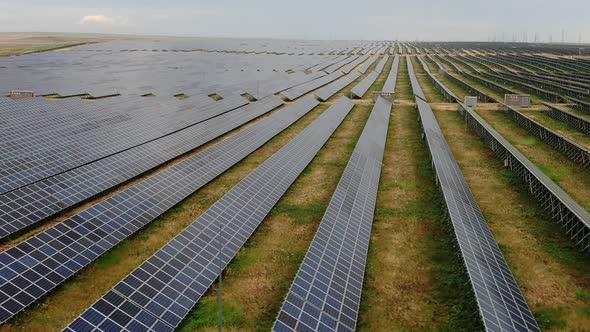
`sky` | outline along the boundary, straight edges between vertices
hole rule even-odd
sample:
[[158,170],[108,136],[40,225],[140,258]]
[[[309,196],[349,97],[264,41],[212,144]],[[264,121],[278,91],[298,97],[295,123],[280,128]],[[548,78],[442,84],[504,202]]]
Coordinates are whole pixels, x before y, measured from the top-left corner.
[[0,0],[0,32],[70,32],[217,37],[304,39],[395,40],[445,40],[468,41],[474,40],[523,41],[562,41],[562,34],[567,42],[590,42],[590,20],[585,17],[589,11],[588,0],[564,0],[560,1],[536,0],[447,0],[443,1],[409,0],[308,0],[284,1],[258,0],[240,1],[218,0],[6,0]]

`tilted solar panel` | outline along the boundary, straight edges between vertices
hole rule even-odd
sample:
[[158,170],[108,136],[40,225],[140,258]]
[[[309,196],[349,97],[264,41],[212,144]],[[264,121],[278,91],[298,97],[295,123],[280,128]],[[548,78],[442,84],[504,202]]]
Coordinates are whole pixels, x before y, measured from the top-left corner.
[[399,63],[400,60],[399,55],[395,55],[392,66],[391,71],[390,71],[382,89],[383,92],[394,93],[395,93],[395,89],[397,78],[398,73]]
[[[465,265],[484,326],[489,331],[540,331],[538,326],[497,244],[478,205],[475,200],[449,147],[433,113],[428,103],[417,96],[416,102],[423,129],[432,160],[439,186],[445,202],[455,238]],[[414,90],[422,91],[419,85],[414,86],[417,82],[411,62],[408,57],[408,70]]]
[[103,329],[108,326],[114,326],[120,329],[136,330],[152,328],[164,331],[177,327],[183,319],[236,254],[274,206],[313,158],[350,111],[354,105],[349,99],[342,97],[303,131],[241,181],[182,232],[119,283],[71,324],[65,331],[86,331],[93,328]]
[[283,104],[282,100],[276,96],[272,96],[201,123],[178,132],[108,157],[18,189],[0,196],[0,238],[6,237],[48,217],[132,178],[180,155],[198,147]]
[[4,322],[43,296],[117,244],[150,222],[257,149],[320,103],[312,97],[305,97],[230,137],[132,186],[60,223],[45,230],[9,249],[0,253],[0,322]]
[[334,193],[314,238],[287,295],[273,327],[274,332],[306,331],[355,331],[360,302],[370,236],[388,127],[391,104],[383,98],[378,98],[345,170]]
[[356,71],[342,77],[339,79],[317,90],[315,94],[320,100],[325,101],[341,90],[347,86],[362,75],[357,71]]
[[351,89],[352,94],[358,97],[358,98],[362,98],[364,95],[369,89],[377,79],[379,75],[380,74],[372,70],[372,72],[367,75],[367,76]]

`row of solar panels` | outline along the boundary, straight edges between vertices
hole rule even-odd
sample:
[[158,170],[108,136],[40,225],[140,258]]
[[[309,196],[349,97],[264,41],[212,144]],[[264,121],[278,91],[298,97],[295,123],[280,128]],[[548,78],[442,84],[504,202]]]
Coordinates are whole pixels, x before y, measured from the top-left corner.
[[[470,124],[474,127],[477,133],[484,138],[499,158],[503,159],[508,166],[526,183],[531,193],[539,200],[541,205],[558,224],[562,226],[566,235],[583,251],[590,251],[590,214],[528,159],[523,155],[474,112],[457,100],[465,111],[465,116]],[[560,141],[566,146],[566,142],[556,138],[556,132],[545,137]],[[512,113],[516,112],[525,117],[516,110],[505,105]],[[547,133],[548,129],[541,127],[538,131]],[[552,144],[549,140],[545,142]]]
[[171,331],[177,327],[256,229],[274,206],[313,158],[355,105],[343,96],[303,131],[236,185],[189,226],[119,283],[71,324],[65,331],[86,331],[95,328],[102,330],[112,329]]
[[383,156],[387,134],[391,104],[383,98],[379,98],[375,104],[368,120],[329,204],[319,227],[286,297],[272,330],[278,332],[299,331],[354,331],[356,328],[367,256]]
[[[370,72],[367,76],[351,89],[351,93],[358,98],[362,98],[368,90],[373,84],[377,79],[383,70],[387,61],[389,60],[389,55],[384,55],[382,59],[378,64],[373,71]],[[365,68],[361,68],[357,71],[360,71],[363,75],[370,66],[365,66],[369,63],[374,63],[374,59],[372,62],[368,62],[363,65]]]
[[213,179],[258,148],[316,106],[318,102],[313,97],[306,97],[228,138],[120,192],[33,236],[0,254],[0,261],[2,265],[0,283],[0,323],[5,321],[41,297],[114,246],[150,222]]
[[0,196],[0,237],[3,238],[98,194],[198,147],[283,104],[279,97],[272,96],[188,128],[179,132],[99,160],[15,190],[11,192]]
[[547,103],[543,103],[550,109],[545,113],[557,120],[565,123],[587,135],[590,135],[590,120],[572,113],[561,109],[553,105]]
[[[575,142],[548,128],[523,114],[513,107],[500,102],[507,110],[507,114],[519,125],[578,164],[586,168],[590,168],[590,151]],[[448,101],[452,102],[459,99],[447,88],[431,74],[428,72],[431,79],[438,88],[442,91],[445,96],[450,96]],[[426,66],[422,61],[422,65],[428,70]],[[463,84],[468,86],[467,82]]]
[[141,95],[149,92],[159,95],[212,93],[214,88],[218,88],[230,82],[239,82],[252,78],[259,80],[288,76],[285,72],[290,69],[311,67],[336,55],[330,54],[302,55],[278,55],[268,54],[262,56],[238,54],[198,52],[194,53],[176,52],[165,53],[129,52],[90,52],[82,50],[89,47],[97,48],[106,47],[109,43],[87,46],[83,46],[66,52],[52,52],[14,57],[0,58],[0,86],[3,94],[16,89],[33,90],[40,95],[56,93],[66,96],[88,93],[96,97],[115,94],[128,94]]
[[471,285],[485,329],[489,331],[540,331],[538,326],[519,289],[477,203],[474,198],[448,145],[433,113],[418,82],[409,56],[407,61],[411,84],[416,98],[416,102],[427,145],[429,149],[437,179],[459,249],[468,274]]
[[[67,164],[57,165],[58,156],[49,156],[56,166],[52,172],[30,173],[30,169],[26,169],[22,172],[28,176],[23,180],[3,169],[3,175],[14,182],[4,186],[4,194],[0,196],[0,223],[3,227],[0,237],[5,237],[108,189],[150,169],[230,130],[250,119],[258,110],[264,111],[270,102],[276,105],[279,101],[273,96],[251,106],[243,106],[228,113],[227,105],[234,107],[235,103],[223,104],[223,100],[219,102],[210,101],[212,106],[219,105],[226,108],[216,109],[219,114],[196,124],[132,147],[106,155],[104,153],[87,163],[74,158]],[[32,100],[34,105],[32,114],[46,112],[52,114],[55,109],[58,114],[67,112],[71,109],[80,110],[75,105],[89,105],[82,101],[64,101],[66,106],[62,112],[60,108],[61,102],[49,102],[40,97]],[[92,105],[101,105],[98,109],[105,110],[105,117],[84,117],[78,122],[75,115],[70,127],[83,126],[87,123],[95,124],[102,121],[105,125],[105,137],[109,132],[110,119],[127,113],[107,112],[113,101],[107,101],[105,105],[90,103]],[[86,113],[99,113],[96,106],[88,106]],[[79,143],[70,137],[63,138],[75,145]],[[49,111],[45,109],[44,105],[52,105]],[[245,99],[239,98],[241,104],[246,104]],[[16,183],[24,184],[19,189]],[[193,141],[182,141],[187,138]],[[61,150],[67,150],[67,145]]]
[[382,89],[382,92],[391,93],[395,93],[395,89],[397,80],[399,65],[400,58],[399,55],[395,55],[392,65],[391,69],[385,82]]
[[0,167],[3,171],[0,179],[1,189],[0,193],[4,193],[100,159],[163,137],[210,119],[245,105],[249,102],[243,98],[238,96],[234,98],[226,98],[210,106],[202,107],[196,112],[176,112],[170,108],[167,113],[162,106],[162,117],[157,113],[156,108],[141,120],[132,122],[126,121],[120,125],[112,125],[92,131],[85,131],[76,135],[64,137],[59,137],[59,127],[55,126],[56,137],[49,137],[46,143],[28,154],[20,149],[13,151],[14,157],[0,161]]

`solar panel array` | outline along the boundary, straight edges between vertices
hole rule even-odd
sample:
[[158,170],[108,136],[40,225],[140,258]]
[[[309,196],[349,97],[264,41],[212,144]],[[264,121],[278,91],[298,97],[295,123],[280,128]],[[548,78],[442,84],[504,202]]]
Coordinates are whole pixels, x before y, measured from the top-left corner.
[[570,159],[585,168],[590,168],[590,150],[589,150],[577,143],[546,127],[540,123],[526,116],[515,108],[502,103],[500,104],[507,109],[506,113],[520,126]]
[[43,296],[117,244],[150,222],[254,151],[319,104],[313,97],[308,96],[220,142],[138,183],[44,231],[33,236],[0,254],[0,323],[4,322]]
[[345,56],[354,48],[374,47],[378,42],[309,42],[293,41],[286,43],[280,41],[238,40],[186,40],[177,40],[121,40],[81,46],[66,50],[0,58],[0,94],[7,94],[11,90],[33,90],[39,95],[57,93],[63,96],[71,96],[87,93],[96,97],[119,93],[123,95],[140,95],[148,93],[171,96],[178,93],[190,95],[215,93],[236,84],[244,89],[248,80],[263,81],[290,77],[287,70],[309,68],[333,58],[337,55]]
[[[95,130],[86,130],[64,137],[60,137],[61,133],[59,129],[55,128],[56,137],[51,139],[43,135],[33,139],[27,136],[26,143],[17,145],[10,142],[5,142],[0,165],[2,172],[0,176],[0,193],[4,193],[71,169],[83,165],[175,132],[204,121],[247,104],[246,100],[239,96],[224,99],[216,103],[200,107],[198,112],[179,112],[181,104],[154,105],[150,108],[146,108],[141,116],[135,117],[135,121],[124,121],[118,124]],[[191,109],[190,103],[186,108]]]
[[366,72],[373,63],[378,60],[378,59],[380,55],[377,53],[376,53],[368,59],[369,60],[365,62],[359,67],[358,71],[362,73],[363,74],[367,73]]
[[364,95],[369,89],[377,79],[379,75],[380,74],[372,70],[372,72],[367,75],[367,76],[351,89],[351,93],[356,96],[360,98],[362,98]]
[[117,285],[73,322],[65,331],[87,331],[97,328],[101,330],[113,329],[170,331],[176,328],[260,224],[273,207],[310,162],[350,111],[354,105],[349,99],[342,97],[309,126],[240,182],[183,231]]
[[342,72],[338,71],[309,82],[299,85],[282,92],[280,93],[284,96],[289,100],[293,100],[300,97],[309,92],[325,85],[345,75]]
[[122,152],[44,180],[29,185],[0,196],[0,238],[5,237],[106,190],[115,186],[178,156],[196,148],[283,104],[280,98],[272,96],[203,122],[175,133]]
[[590,135],[590,120],[561,109],[553,105],[546,103],[542,103],[550,109],[545,113],[557,120],[566,123],[572,127],[587,135]]
[[392,67],[390,71],[382,89],[382,92],[394,93],[398,74],[399,63],[400,59],[399,55],[395,55],[393,62]]
[[358,59],[358,56],[351,56],[334,64],[322,70],[325,72],[330,74],[334,72],[346,65],[352,62],[357,59]]
[[[477,204],[429,105],[424,99],[417,97],[416,102],[426,141],[430,152],[438,183],[446,205],[448,214],[461,255],[466,268],[484,326],[489,331],[540,331],[539,327],[534,318],[489,228],[481,210]],[[408,57],[408,69],[413,90],[421,90],[417,82],[412,64]]]
[[357,71],[355,71],[346,75],[331,83],[326,85],[318,90],[314,93],[321,101],[325,101],[347,86],[362,75]]
[[375,71],[379,73],[381,73],[383,70],[386,64],[389,59],[389,55],[383,55],[382,59],[381,59],[377,65],[374,70]]
[[[530,161],[499,134],[476,113],[458,100],[462,108],[467,124],[471,125],[480,136],[482,136],[498,157],[502,159],[515,174],[525,182],[530,191],[539,201],[541,205],[564,230],[567,236],[571,238],[573,243],[585,251],[590,250],[590,214]],[[542,139],[560,141],[559,137],[547,133]],[[552,142],[562,148],[569,146],[564,140],[561,144]],[[499,89],[491,85],[491,89]]]
[[418,55],[416,57],[419,61],[427,75],[434,84],[436,88],[438,88],[442,95],[446,98],[448,102],[454,102],[458,100],[458,98],[454,93],[438,80],[438,78],[431,73],[428,67],[422,58],[423,57]]
[[363,55],[352,62],[343,67],[341,70],[344,74],[348,74],[349,73],[356,67],[360,64],[366,61],[369,57],[368,55]]
[[373,218],[391,109],[391,103],[379,97],[374,107],[330,202],[319,227],[288,293],[273,327],[273,331],[279,332],[298,331],[354,331],[356,326]]

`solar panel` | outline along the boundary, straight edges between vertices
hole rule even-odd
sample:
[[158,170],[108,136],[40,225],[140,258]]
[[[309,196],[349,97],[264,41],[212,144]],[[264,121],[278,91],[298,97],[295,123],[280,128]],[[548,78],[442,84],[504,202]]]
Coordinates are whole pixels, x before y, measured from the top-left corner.
[[317,90],[315,94],[320,100],[325,101],[347,86],[362,75],[356,70],[355,72],[348,74],[333,82]]
[[360,72],[363,74],[367,73],[366,72],[373,63],[378,59],[380,55],[378,54],[374,54],[376,55],[371,56],[368,61],[364,62],[358,70]]
[[293,100],[311,91],[321,87],[339,78],[344,75],[342,72],[335,72],[330,74],[309,82],[302,84],[281,92],[281,94],[289,100]]
[[160,330],[164,331],[171,330],[179,325],[184,318],[257,228],[266,216],[321,148],[350,111],[354,105],[349,99],[342,97],[303,131],[241,181],[177,236],[119,283],[67,327],[64,331],[85,331],[95,328],[102,329],[106,326],[113,326],[119,329],[134,330],[152,328],[157,324],[166,324]]
[[399,64],[399,55],[395,55],[390,73],[389,73],[387,78],[382,89],[383,92],[394,93],[397,79]]
[[[487,331],[540,331],[538,326],[489,228],[481,210],[477,204],[429,105],[425,100],[417,97],[416,102],[424,133],[436,174],[437,181],[443,196],[456,241],[468,274],[472,289],[479,308],[479,314]],[[413,90],[421,90],[420,85],[415,85],[417,81],[411,61],[407,58],[408,68]]]
[[276,96],[272,96],[248,105],[175,133],[108,157],[18,189],[0,196],[0,238],[6,237],[35,223],[132,178],[178,156],[196,148],[283,104],[282,100]]
[[348,74],[356,67],[360,64],[367,60],[370,57],[367,55],[363,55],[352,62],[344,66],[340,71],[344,73],[344,74]]
[[[246,100],[238,96],[234,98],[226,98],[210,106],[201,108],[198,112],[178,112],[178,106],[172,107],[176,110],[161,114],[154,112],[133,123],[123,122],[123,126],[111,126],[106,130],[79,134],[63,139],[49,140],[38,144],[43,146],[31,153],[24,152],[10,148],[10,153],[16,159],[10,159],[3,157],[0,167],[3,171],[0,177],[0,193],[4,193],[82,165],[138,145],[199,123],[247,104]],[[191,108],[188,103],[187,108]]]
[[379,97],[374,107],[330,202],[318,229],[283,304],[273,327],[273,331],[279,332],[300,331],[355,331],[360,304],[363,281],[370,236],[388,127],[391,103]]
[[351,56],[330,66],[324,69],[324,71],[328,73],[332,73],[336,71],[346,65],[359,58],[357,57],[359,56]]
[[566,111],[548,103],[542,103],[550,109],[545,113],[559,121],[564,122],[583,133],[590,136],[590,120],[574,114],[570,112]]
[[367,76],[351,89],[351,93],[361,99],[364,95],[369,89],[377,79],[379,75],[380,74],[372,70],[372,72],[367,75]]
[[309,95],[230,137],[120,192],[108,199],[100,202],[70,218],[37,234],[0,254],[0,322],[4,322],[47,293],[117,244],[150,222],[254,151],[320,103]]
[[389,59],[389,55],[384,55],[380,61],[377,65],[374,70],[375,72],[380,73],[382,72],[386,64]]

